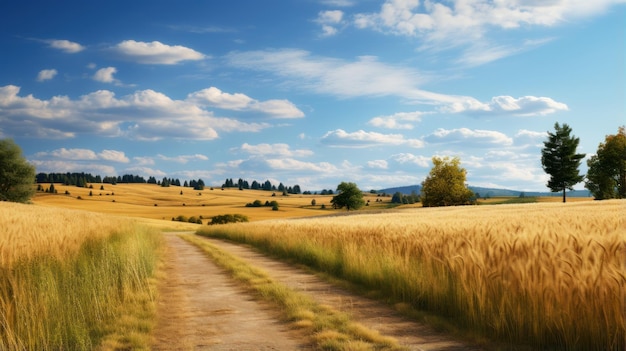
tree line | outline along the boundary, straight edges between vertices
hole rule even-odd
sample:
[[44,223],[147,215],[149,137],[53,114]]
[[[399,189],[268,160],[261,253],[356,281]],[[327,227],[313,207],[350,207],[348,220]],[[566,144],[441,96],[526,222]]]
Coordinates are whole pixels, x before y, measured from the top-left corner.
[[[546,185],[552,192],[563,192],[563,202],[566,202],[566,190],[573,190],[573,186],[583,181],[586,187],[596,199],[626,198],[626,127],[620,126],[616,134],[606,136],[604,141],[599,144],[596,154],[587,159],[588,171],[586,175],[580,174],[579,167],[586,154],[576,153],[580,140],[571,134],[572,130],[567,124],[560,125],[557,121],[554,126],[554,132],[549,131],[541,153],[541,163],[544,170],[550,177]],[[1,139],[0,144],[0,201],[26,202],[34,195],[33,179],[38,183],[58,183],[86,187],[90,183],[149,183],[164,186],[181,186],[180,180],[165,177],[160,181],[153,177],[146,180],[140,176],[130,174],[114,177],[103,177],[86,173],[43,173],[35,174],[35,168],[25,160],[18,145],[9,139]],[[422,184],[422,191],[419,198],[424,206],[444,206],[474,203],[476,196],[465,184],[467,171],[460,167],[460,158],[433,157],[433,167]],[[286,186],[281,183],[276,187],[268,180],[263,183],[255,181],[251,183],[242,179],[235,182],[229,177],[221,187],[235,187],[246,189],[281,191],[285,194],[312,194],[308,192],[302,192],[299,185]],[[360,192],[354,183],[342,182],[338,187],[332,203],[336,207],[359,208],[362,204],[362,198],[353,194]],[[182,186],[203,190],[204,182],[200,179],[182,183]],[[394,202],[409,202],[418,200],[416,193],[409,197],[396,196]],[[332,190],[323,190],[322,195],[333,194]]]

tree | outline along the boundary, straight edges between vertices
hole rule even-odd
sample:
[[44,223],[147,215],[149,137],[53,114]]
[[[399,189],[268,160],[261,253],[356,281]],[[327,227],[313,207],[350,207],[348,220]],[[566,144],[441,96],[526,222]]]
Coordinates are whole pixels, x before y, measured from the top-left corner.
[[341,208],[346,207],[348,211],[352,209],[356,210],[364,206],[365,202],[363,199],[363,193],[359,189],[355,183],[347,182],[342,182],[337,186],[337,190],[338,194],[332,198],[331,203],[337,208]]
[[554,124],[555,132],[548,132],[548,138],[544,143],[541,160],[544,171],[551,176],[546,186],[553,192],[562,191],[563,197],[563,202],[566,202],[566,189],[573,190],[573,186],[583,180],[584,176],[579,174],[579,170],[580,164],[585,155],[575,153],[579,143],[579,138],[570,135],[572,130],[566,123],[560,126],[558,122]]
[[35,167],[28,163],[22,155],[22,152],[19,146],[9,139],[0,140],[0,200],[4,201],[19,202],[25,203],[34,195],[35,191],[34,185],[35,179]]
[[466,185],[466,170],[460,167],[460,159],[457,157],[452,158],[446,157],[441,158],[436,156],[432,158],[433,167],[422,184],[422,193],[421,200],[424,207],[449,206],[470,204],[474,194]]
[[587,161],[588,171],[585,183],[585,187],[590,190],[595,199],[626,198],[626,127],[623,126],[618,129],[617,135],[606,135],[604,143],[600,143],[596,154]]

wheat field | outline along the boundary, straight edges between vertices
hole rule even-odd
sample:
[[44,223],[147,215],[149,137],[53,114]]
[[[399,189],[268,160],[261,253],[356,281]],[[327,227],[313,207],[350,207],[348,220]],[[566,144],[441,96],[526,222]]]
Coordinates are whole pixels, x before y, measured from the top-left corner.
[[554,203],[416,209],[369,215],[360,215],[236,224],[201,229],[198,234],[228,238],[249,243],[279,255],[288,257],[380,292],[390,299],[441,315],[464,329],[504,342],[529,345],[536,348],[550,348],[574,350],[623,350],[626,345],[626,202],[622,200],[596,202]]
[[[288,218],[320,215],[330,213],[320,208],[323,203],[330,209],[332,196],[292,194],[284,197],[279,193],[259,190],[245,190],[241,191],[236,188],[215,189],[206,188],[200,191],[177,186],[163,187],[152,184],[103,184],[105,190],[100,190],[100,184],[93,184],[93,189],[55,184],[56,194],[38,192],[33,199],[34,203],[43,206],[86,210],[103,213],[163,220],[169,220],[179,215],[209,218],[217,215],[238,213],[245,215],[252,221],[281,218]],[[278,211],[272,211],[270,207],[253,208],[244,206],[258,199],[263,203],[277,201],[280,207]],[[367,194],[372,208],[376,208],[376,195]],[[316,199],[316,206],[311,206],[312,199]],[[50,184],[41,184],[46,188]],[[91,190],[93,196],[88,196]]]
[[130,219],[82,211],[0,202],[0,350],[45,350],[140,349],[149,344],[156,290],[154,278],[161,239],[159,232],[141,225]]

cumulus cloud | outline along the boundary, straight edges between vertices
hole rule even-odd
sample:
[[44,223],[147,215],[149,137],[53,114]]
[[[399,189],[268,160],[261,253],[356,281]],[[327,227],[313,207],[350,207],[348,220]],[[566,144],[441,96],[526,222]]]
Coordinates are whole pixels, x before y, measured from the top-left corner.
[[148,42],[141,42],[133,40],[125,40],[116,45],[111,49],[123,57],[143,64],[158,64],[171,65],[179,63],[183,61],[196,61],[206,59],[205,55],[190,48],[178,45],[171,46],[158,41]]
[[367,162],[367,167],[373,169],[384,169],[382,170],[388,169],[388,162],[385,160],[373,160]]
[[396,113],[392,115],[375,117],[368,121],[368,124],[377,127],[392,129],[413,129],[414,124],[421,121],[421,116],[425,113],[417,111],[415,112],[407,112],[409,113],[402,112]]
[[343,21],[344,12],[340,10],[329,10],[319,12],[315,22],[321,25],[322,29],[322,36],[332,36],[338,33],[338,29],[337,26],[341,25]]
[[500,132],[487,130],[473,130],[466,128],[453,129],[449,130],[440,128],[423,139],[429,143],[458,144],[462,144],[466,146],[477,147],[485,147],[508,146],[513,144],[513,139]]
[[591,16],[604,12],[613,5],[623,3],[623,0],[603,0],[591,2],[578,0],[554,1],[527,1],[457,0],[442,2],[411,0],[387,0],[381,7],[379,12],[355,14],[353,22],[354,26],[361,29],[367,28],[394,35],[412,37],[420,40],[423,49],[443,50],[461,46],[467,48],[459,61],[474,65],[490,62],[510,55],[537,44],[526,41],[513,45],[503,45],[488,37],[492,31],[512,30],[523,27],[551,27],[574,19]]
[[40,82],[53,79],[57,74],[58,73],[56,69],[44,69],[39,72],[36,80]]
[[467,99],[452,103],[442,109],[442,112],[463,113],[480,116],[483,115],[493,115],[530,116],[541,116],[561,111],[568,111],[568,106],[564,103],[558,102],[548,97],[525,96],[518,98],[514,98],[510,96],[495,96],[490,102],[484,103],[474,99]]
[[158,158],[161,160],[183,164],[186,164],[191,161],[206,161],[210,159],[206,156],[201,154],[187,155],[180,155],[172,157],[167,156],[158,154]]
[[399,134],[384,134],[373,132],[368,132],[361,130],[355,132],[349,133],[341,129],[327,132],[321,139],[321,142],[326,145],[333,147],[356,148],[365,148],[383,145],[391,145],[395,146],[402,145],[415,148],[420,148],[424,146],[423,141],[416,139],[405,139],[403,135]]
[[247,111],[260,112],[275,118],[299,118],[304,117],[304,113],[288,100],[275,100],[259,101],[251,98],[244,94],[238,93],[232,94],[226,93],[215,87],[211,87],[193,93],[188,95],[188,100],[199,104],[223,109],[239,111]]
[[288,144],[281,143],[271,144],[264,143],[255,145],[251,145],[245,142],[240,148],[234,149],[251,155],[260,156],[270,156],[293,157],[304,157],[313,155],[313,151],[305,149],[300,149],[292,150]]
[[76,42],[72,42],[68,40],[46,40],[46,41],[51,48],[57,49],[62,51],[66,53],[77,53],[82,51],[86,48],[85,47]]
[[51,158],[68,161],[87,161],[98,160],[122,163],[128,163],[129,159],[125,155],[124,151],[112,150],[104,150],[99,153],[94,152],[93,150],[80,148],[73,148],[69,149],[65,148],[61,148],[48,152],[40,152],[34,155],[37,158],[44,158],[49,159]]
[[390,159],[399,164],[404,164],[415,165],[426,168],[430,167],[431,158],[420,155],[415,155],[411,153],[398,153],[400,154],[395,154],[390,157]]
[[98,154],[99,158],[106,161],[117,162],[122,163],[126,163],[130,162],[128,158],[123,151],[111,150],[103,150],[102,152]]
[[225,117],[215,117],[212,113],[189,101],[172,99],[166,95],[149,89],[135,92],[119,98],[111,91],[101,90],[82,96],[74,100],[66,96],[56,96],[46,100],[41,100],[32,95],[20,96],[20,87],[9,85],[0,88],[0,123],[5,133],[10,131],[10,135],[27,136],[45,138],[70,138],[78,134],[95,134],[105,136],[123,136],[143,140],[159,140],[163,138],[202,140],[210,140],[218,137],[217,131],[257,132],[271,126],[265,123],[248,123]]
[[105,83],[119,83],[119,81],[112,76],[116,73],[117,73],[117,69],[114,67],[105,67],[107,68],[102,68],[96,71],[92,78],[96,81],[97,81]]

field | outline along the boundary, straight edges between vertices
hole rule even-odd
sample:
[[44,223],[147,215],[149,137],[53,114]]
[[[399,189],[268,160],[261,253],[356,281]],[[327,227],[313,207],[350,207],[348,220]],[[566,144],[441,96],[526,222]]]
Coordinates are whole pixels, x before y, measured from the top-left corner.
[[375,291],[396,303],[405,304],[443,316],[467,331],[499,340],[544,349],[595,350],[623,350],[626,346],[626,202],[616,200],[602,202],[546,203],[397,210],[390,213],[274,221],[201,228],[200,234],[249,243],[274,254],[292,259]]
[[[173,186],[169,187],[162,187],[152,184],[104,184],[104,190],[100,190],[100,184],[95,184],[93,189],[55,184],[56,194],[38,192],[32,201],[37,205],[81,209],[104,213],[163,220],[169,220],[180,215],[208,218],[216,215],[239,213],[248,216],[251,221],[280,218],[306,217],[332,213],[330,201],[333,196],[311,195],[295,195],[283,196],[278,192],[274,193],[260,190],[239,190],[233,187],[222,190],[218,188],[195,191],[191,188]],[[386,203],[377,203],[377,195],[367,194],[366,198],[371,204],[366,208],[377,209],[383,208],[390,203],[390,197],[384,198]],[[274,201],[279,202],[279,211],[272,211],[271,207],[246,207],[246,203],[250,203],[259,199],[262,203]],[[311,205],[312,199],[316,199],[316,206]],[[323,203],[328,210],[320,209]],[[46,188],[50,184],[41,184]],[[93,196],[88,196],[91,190]]]
[[0,350],[75,350],[141,348],[148,345],[154,310],[155,283],[154,277],[161,238],[156,231],[131,220],[89,212],[0,202],[0,326]]

